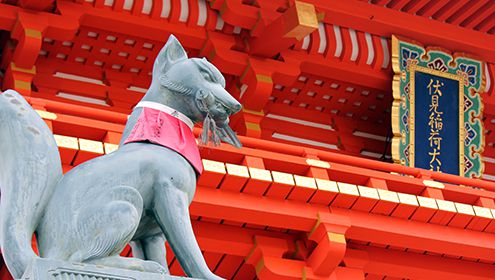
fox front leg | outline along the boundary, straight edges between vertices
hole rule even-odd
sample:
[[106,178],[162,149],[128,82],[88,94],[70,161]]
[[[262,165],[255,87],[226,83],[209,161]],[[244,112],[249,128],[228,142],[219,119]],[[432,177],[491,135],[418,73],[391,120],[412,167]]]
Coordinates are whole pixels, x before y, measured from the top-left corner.
[[155,192],[154,213],[157,221],[164,233],[173,251],[185,273],[190,277],[211,280],[219,280],[223,279],[213,274],[207,266],[193,232],[188,209],[189,205],[188,194],[174,186],[169,184],[156,187]]
[[148,260],[156,262],[165,268],[166,274],[169,274],[167,262],[166,258],[165,237],[163,234],[158,234],[153,236],[147,237],[140,240],[135,240],[130,243],[134,257],[139,258],[144,260]]

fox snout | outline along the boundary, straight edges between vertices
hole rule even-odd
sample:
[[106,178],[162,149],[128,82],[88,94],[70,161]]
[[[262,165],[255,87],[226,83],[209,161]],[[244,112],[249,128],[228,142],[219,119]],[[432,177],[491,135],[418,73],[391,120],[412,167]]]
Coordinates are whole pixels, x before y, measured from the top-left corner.
[[215,92],[214,93],[216,101],[216,102],[220,103],[226,110],[227,115],[231,115],[236,113],[240,111],[242,109],[242,105],[234,98],[224,89],[222,88],[223,89]]

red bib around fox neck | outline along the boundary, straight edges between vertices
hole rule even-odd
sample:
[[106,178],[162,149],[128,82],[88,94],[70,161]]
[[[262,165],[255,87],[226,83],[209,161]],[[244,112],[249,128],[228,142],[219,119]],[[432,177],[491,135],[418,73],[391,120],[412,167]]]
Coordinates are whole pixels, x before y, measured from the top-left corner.
[[124,145],[131,142],[139,142],[146,141],[166,147],[175,151],[184,157],[194,168],[198,175],[202,174],[203,168],[198,148],[192,130],[193,122],[183,114],[171,108],[159,103],[154,102],[142,101],[136,107],[143,107],[142,111],[128,138],[124,141]]

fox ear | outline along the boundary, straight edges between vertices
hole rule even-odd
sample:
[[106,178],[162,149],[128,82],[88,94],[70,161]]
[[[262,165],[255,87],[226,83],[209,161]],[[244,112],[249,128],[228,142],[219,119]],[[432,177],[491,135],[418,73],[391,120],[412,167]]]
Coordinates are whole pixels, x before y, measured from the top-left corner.
[[177,62],[188,58],[186,52],[180,43],[174,35],[170,35],[168,40],[164,47],[160,51],[155,61],[153,69],[153,76],[157,77],[161,74],[167,72],[170,67]]

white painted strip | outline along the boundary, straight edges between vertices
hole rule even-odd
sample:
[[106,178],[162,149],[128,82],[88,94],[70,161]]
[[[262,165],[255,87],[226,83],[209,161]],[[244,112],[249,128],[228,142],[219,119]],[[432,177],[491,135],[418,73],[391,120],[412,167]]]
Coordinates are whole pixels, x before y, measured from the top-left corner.
[[112,7],[114,3],[114,0],[105,0],[104,3],[105,6],[109,6]]
[[383,61],[382,68],[387,68],[389,64],[390,60],[390,53],[388,47],[387,39],[383,37],[381,37],[381,43],[383,51],[384,58]]
[[336,57],[340,57],[342,53],[343,49],[343,45],[341,31],[339,26],[337,25],[335,25],[333,26],[336,43],[336,47],[334,55]]
[[131,10],[133,6],[134,2],[134,0],[125,0],[124,3],[123,9],[126,10]]
[[378,135],[368,133],[360,131],[354,131],[353,134],[355,136],[357,136],[366,138],[380,141],[384,141],[385,142],[387,140],[386,137]]
[[134,91],[142,93],[146,93],[147,91],[147,89],[145,88],[138,87],[134,86],[130,86],[126,89],[129,90]]
[[339,148],[335,145],[316,141],[297,137],[292,136],[278,133],[273,133],[272,136],[274,138],[293,142],[305,144],[320,147],[336,150]]
[[483,174],[482,177],[482,179],[491,180],[491,181],[495,181],[495,176],[486,174]]
[[366,42],[368,51],[368,55],[366,63],[367,65],[371,65],[373,63],[375,54],[374,49],[372,38],[371,34],[366,32],[365,35]]
[[162,18],[168,18],[170,14],[171,9],[171,5],[170,1],[172,0],[163,0],[161,13],[160,16]]
[[310,35],[308,35],[304,37],[302,47],[300,47],[304,50],[307,50],[309,46],[310,42]]
[[199,26],[203,26],[206,24],[207,16],[207,9],[205,0],[198,0],[198,3],[199,13],[197,25]]
[[215,29],[218,30],[222,30],[224,26],[224,22],[220,14],[218,12],[217,15],[217,21]]
[[180,1],[181,5],[179,20],[181,22],[186,22],[188,18],[189,14],[189,7],[188,0],[182,0]]
[[359,53],[359,46],[356,31],[353,29],[349,29],[349,32],[351,40],[352,47],[352,51],[350,59],[352,61],[356,61],[358,57]]
[[107,106],[109,106],[106,102],[105,100],[77,95],[63,92],[58,92],[56,95],[56,96],[67,99],[83,102],[93,104]]
[[240,88],[240,98],[242,98],[248,88],[248,85],[246,84],[242,84]]
[[491,163],[495,163],[495,158],[491,158],[489,157],[483,156],[483,160],[486,162]]
[[240,34],[240,33],[242,29],[241,27],[237,26],[235,26],[233,30],[233,34]]
[[318,128],[327,130],[334,131],[334,130],[331,125],[329,125],[308,121],[302,120],[284,116],[269,113],[265,117],[270,118],[284,121],[302,125]]
[[103,81],[91,78],[81,76],[77,75],[70,74],[61,72],[57,72],[52,76],[59,78],[67,79],[72,80],[78,81],[95,84],[100,85],[104,85]]
[[149,15],[151,11],[153,4],[153,0],[144,0],[142,9],[142,13],[145,14]]
[[485,63],[485,73],[486,81],[485,88],[485,92],[488,93],[490,89],[491,85],[491,79],[489,69],[487,65],[487,63]]
[[318,25],[318,32],[320,40],[320,44],[319,46],[318,53],[322,54],[325,52],[327,45],[327,41],[325,28],[325,24],[321,22]]
[[[364,150],[363,150],[359,153],[362,155],[371,157],[376,158],[380,158],[384,155],[377,153]],[[387,155],[386,156],[385,154],[385,158],[388,159],[391,157]]]

